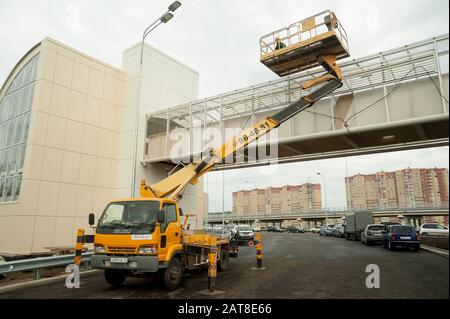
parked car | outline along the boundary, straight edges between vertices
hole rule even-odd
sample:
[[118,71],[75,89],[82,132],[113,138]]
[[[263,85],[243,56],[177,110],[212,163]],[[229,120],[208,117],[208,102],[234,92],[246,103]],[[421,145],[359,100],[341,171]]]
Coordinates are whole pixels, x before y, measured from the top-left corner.
[[311,232],[314,233],[318,234],[320,232],[321,226],[316,226],[312,228],[311,227]]
[[328,227],[326,229],[325,235],[328,236],[332,236],[333,234],[333,230],[335,226],[336,225],[328,225]]
[[372,224],[367,226],[361,234],[361,243],[366,244],[364,245],[369,245],[373,243],[383,243],[384,241],[384,233],[382,233],[386,230],[386,226],[382,224]]
[[235,239],[241,239],[250,240],[254,240],[255,238],[255,233],[251,227],[246,225],[238,225],[236,229],[236,233],[234,236]]
[[421,236],[449,236],[449,231],[448,227],[437,223],[426,223],[422,225],[421,226],[419,232]]
[[340,238],[344,238],[345,236],[345,230],[343,225],[341,224],[336,224],[332,231],[332,236],[335,237]]
[[384,239],[383,243],[385,248],[389,248],[390,250],[394,250],[398,247],[403,247],[412,248],[416,251],[419,251],[420,247],[420,236],[414,227],[409,225],[392,225],[387,227],[383,234],[384,234]]
[[295,226],[288,226],[287,228],[287,232],[292,233],[305,233],[305,230],[302,228]]
[[283,231],[280,227],[276,226],[268,226],[266,231],[269,232],[282,233]]
[[319,235],[322,236],[330,236],[332,235],[332,231],[335,225],[331,225],[325,224],[327,225],[323,225],[319,232]]

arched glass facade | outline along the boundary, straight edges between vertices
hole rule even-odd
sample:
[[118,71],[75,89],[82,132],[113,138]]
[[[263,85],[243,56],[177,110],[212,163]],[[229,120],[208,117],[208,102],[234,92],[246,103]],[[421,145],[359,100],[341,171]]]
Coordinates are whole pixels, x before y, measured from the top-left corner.
[[30,118],[35,87],[36,74],[39,55],[35,55],[20,71],[12,82],[4,95],[0,97],[0,202],[18,201],[20,193],[23,169],[26,146],[28,135]]

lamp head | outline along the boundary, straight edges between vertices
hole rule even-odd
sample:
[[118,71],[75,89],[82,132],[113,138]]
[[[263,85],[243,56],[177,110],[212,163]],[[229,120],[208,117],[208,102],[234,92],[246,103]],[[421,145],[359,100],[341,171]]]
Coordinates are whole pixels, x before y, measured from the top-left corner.
[[168,8],[169,11],[173,12],[178,9],[181,5],[182,4],[178,1],[176,1],[172,3]]
[[166,23],[171,20],[174,16],[173,14],[169,12],[170,13],[166,13],[163,17],[162,16],[160,21],[163,23]]

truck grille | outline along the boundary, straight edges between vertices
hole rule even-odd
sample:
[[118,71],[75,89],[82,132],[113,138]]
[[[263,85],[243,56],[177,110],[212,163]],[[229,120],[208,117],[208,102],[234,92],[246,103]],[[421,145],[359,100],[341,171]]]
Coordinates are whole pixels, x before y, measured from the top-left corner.
[[113,253],[125,253],[123,254],[130,253],[135,253],[136,251],[136,247],[108,247],[108,252]]

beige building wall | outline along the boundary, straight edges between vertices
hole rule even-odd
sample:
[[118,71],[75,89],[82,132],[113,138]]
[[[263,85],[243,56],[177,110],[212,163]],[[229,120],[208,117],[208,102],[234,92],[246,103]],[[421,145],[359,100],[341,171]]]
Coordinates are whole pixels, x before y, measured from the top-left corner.
[[[130,197],[132,185],[133,148],[136,130],[138,134],[137,183],[137,188],[142,178],[152,183],[167,176],[166,166],[142,166],[145,136],[145,113],[182,103],[198,97],[198,74],[153,48],[146,46],[144,69],[136,74],[138,46],[124,52],[123,70],[106,64],[54,40],[45,39],[31,50],[16,66],[0,91],[0,100],[23,66],[38,54],[34,95],[19,197],[15,202],[0,203],[0,253],[23,254],[46,251],[48,247],[74,246],[76,229],[82,227],[88,230],[87,215],[94,212],[98,217],[108,202],[115,198]],[[201,181],[195,188],[188,188],[180,204],[186,213],[194,213],[198,216],[190,222],[193,227],[202,227],[205,210]],[[141,88],[141,100],[137,100],[137,87]],[[139,125],[136,125],[136,109],[140,114]]]
[[119,143],[117,133],[119,128],[124,76],[123,71],[96,60],[51,39],[45,39],[32,52],[26,56],[24,62],[37,52],[39,59],[23,175],[22,189],[18,201],[14,203],[5,203],[0,206],[0,252],[23,253],[42,251],[51,246],[74,246],[75,229],[79,227],[88,228],[87,215],[92,212],[100,213],[108,201],[112,198],[117,174],[111,174],[117,164],[117,155]]

